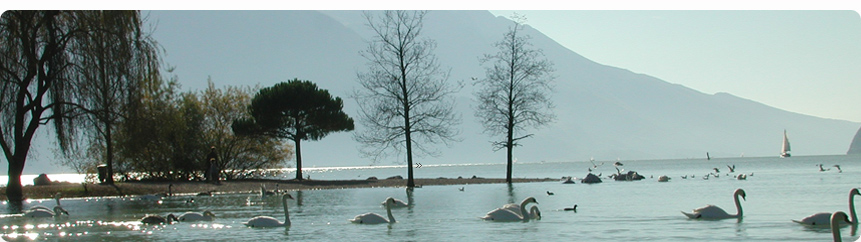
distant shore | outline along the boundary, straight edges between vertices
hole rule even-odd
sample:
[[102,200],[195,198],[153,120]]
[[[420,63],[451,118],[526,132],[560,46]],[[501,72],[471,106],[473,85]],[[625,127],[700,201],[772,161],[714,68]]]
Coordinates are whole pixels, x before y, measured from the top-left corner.
[[[117,182],[115,186],[94,184],[74,184],[66,183],[38,186],[28,185],[23,187],[24,196],[29,199],[37,199],[50,198],[59,191],[64,198],[75,197],[101,197],[126,196],[167,193],[169,187],[172,183],[171,192],[175,195],[194,195],[204,192],[215,194],[246,193],[259,192],[262,185],[269,190],[275,189],[293,191],[298,190],[337,189],[385,187],[406,187],[406,179],[352,180],[284,180],[254,179],[250,180],[222,181],[219,185],[195,181],[165,182]],[[505,178],[418,178],[414,180],[417,187],[422,186],[457,185],[505,183]],[[559,179],[545,178],[515,178],[511,181],[515,183],[555,181]],[[6,187],[0,187],[0,200],[8,200],[5,195]]]

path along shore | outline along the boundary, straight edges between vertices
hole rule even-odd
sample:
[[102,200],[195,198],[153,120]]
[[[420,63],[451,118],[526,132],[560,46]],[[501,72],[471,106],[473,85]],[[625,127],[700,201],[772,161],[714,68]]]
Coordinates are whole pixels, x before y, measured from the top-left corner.
[[[115,186],[94,184],[72,184],[66,183],[38,186],[28,185],[23,187],[24,196],[28,199],[39,199],[50,198],[59,191],[64,198],[75,197],[102,197],[127,196],[164,193],[168,193],[168,188],[172,183],[171,192],[175,195],[189,194],[193,195],[203,192],[210,192],[214,194],[237,193],[252,193],[260,191],[261,186],[265,186],[269,190],[275,189],[292,191],[299,190],[332,189],[387,187],[406,187],[406,179],[356,180],[283,180],[256,179],[252,180],[222,181],[219,185],[195,181],[167,182],[116,182]],[[459,185],[505,183],[505,179],[497,178],[418,178],[413,180],[417,186]],[[512,183],[557,181],[559,179],[543,178],[513,178]],[[8,200],[5,195],[6,187],[0,187],[0,201]]]

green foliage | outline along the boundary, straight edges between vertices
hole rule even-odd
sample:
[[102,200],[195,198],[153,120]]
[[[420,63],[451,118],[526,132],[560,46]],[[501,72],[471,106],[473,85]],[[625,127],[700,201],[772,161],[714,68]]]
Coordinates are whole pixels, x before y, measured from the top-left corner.
[[264,136],[244,136],[234,135],[231,126],[235,119],[250,118],[247,108],[251,99],[252,88],[244,88],[229,86],[218,90],[210,80],[207,89],[198,94],[202,104],[202,109],[205,119],[203,123],[205,131],[202,139],[210,146],[215,146],[219,158],[216,163],[224,178],[229,179],[242,178],[251,171],[280,167],[284,161],[291,159],[292,155],[291,146],[275,138]]
[[252,121],[254,125],[246,127],[251,129],[238,129],[239,132],[252,131],[265,135],[293,140],[318,140],[333,132],[353,130],[354,126],[352,118],[342,111],[343,107],[343,102],[341,98],[331,96],[327,90],[321,90],[312,82],[295,79],[288,82],[279,83],[271,87],[261,89],[252,100],[250,110],[253,120],[245,120]]
[[265,136],[292,140],[296,146],[297,168],[297,179],[301,180],[301,140],[318,140],[333,132],[354,130],[353,119],[343,112],[343,102],[341,98],[331,96],[327,90],[320,89],[312,82],[295,79],[290,81],[279,83],[271,87],[261,89],[253,98],[249,107],[251,118],[237,119],[233,125],[233,130],[238,134],[254,136]]
[[155,79],[146,81],[138,108],[121,125],[121,131],[118,135],[119,158],[118,169],[124,178],[135,179],[178,180],[193,180],[201,178],[206,164],[205,158],[211,146],[215,146],[219,157],[216,164],[226,179],[240,178],[254,170],[276,168],[292,155],[283,143],[274,138],[262,136],[236,136],[231,133],[230,124],[231,120],[249,117],[245,109],[250,101],[250,89],[228,87],[224,90],[216,89],[210,80],[208,89],[198,93],[192,92],[177,94],[179,87],[175,80],[165,82]]

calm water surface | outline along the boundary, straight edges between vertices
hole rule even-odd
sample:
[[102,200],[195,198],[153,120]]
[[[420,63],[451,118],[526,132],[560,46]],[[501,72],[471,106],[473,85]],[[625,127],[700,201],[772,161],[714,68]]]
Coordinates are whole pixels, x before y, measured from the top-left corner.
[[[27,219],[8,213],[4,202],[0,207],[0,238],[5,240],[94,241],[164,240],[179,241],[242,241],[271,240],[312,241],[512,241],[516,240],[555,241],[659,240],[666,241],[831,241],[830,229],[806,227],[790,222],[818,212],[848,211],[849,189],[861,186],[861,156],[813,156],[787,158],[749,158],[639,161],[623,161],[623,169],[638,171],[648,178],[642,181],[618,182],[606,179],[600,184],[563,184],[559,182],[441,186],[426,186],[416,189],[409,198],[403,188],[380,188],[290,191],[296,199],[288,201],[292,225],[288,228],[252,229],[241,224],[256,215],[268,215],[284,220],[280,198],[246,194],[219,195],[214,197],[174,196],[160,202],[123,198],[62,199],[62,205],[72,214],[66,219]],[[485,213],[506,203],[517,202],[528,196],[536,197],[543,216],[540,221],[497,223],[479,220]],[[514,177],[541,177],[584,176],[592,165],[588,162],[577,162],[516,164]],[[709,204],[718,205],[731,213],[735,212],[731,193],[737,188],[745,189],[748,200],[742,201],[744,220],[699,221],[688,219],[680,213]],[[416,170],[417,177],[497,177],[504,172],[504,165],[426,166]],[[386,177],[406,173],[403,167],[317,169],[309,173],[314,179],[363,179],[369,176]],[[209,209],[219,217],[213,222],[186,223],[158,226],[142,225],[136,221],[147,214],[176,214]],[[397,223],[390,225],[357,225],[347,221],[356,215],[368,212],[386,213],[380,203],[388,196],[412,202],[412,207],[392,210]],[[606,175],[616,172],[610,160],[594,172]],[[844,240],[853,241],[858,238],[848,227],[841,230]],[[53,200],[32,200],[24,206],[40,205],[54,206]],[[719,178],[701,179],[716,167],[722,172]],[[746,180],[736,180],[731,177],[738,173],[753,174]],[[656,182],[659,175],[667,175],[673,179],[666,183]],[[562,210],[575,204],[579,205],[576,213]],[[736,172],[729,173],[726,165],[736,165]],[[819,172],[819,163],[832,170]],[[838,173],[833,164],[839,164],[844,172]],[[278,176],[290,177],[289,172]]]

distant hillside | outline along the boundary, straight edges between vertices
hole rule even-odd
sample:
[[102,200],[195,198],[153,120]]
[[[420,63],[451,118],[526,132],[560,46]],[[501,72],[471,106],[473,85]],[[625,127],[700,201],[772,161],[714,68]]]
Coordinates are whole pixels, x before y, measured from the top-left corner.
[[[726,93],[708,94],[642,74],[594,62],[560,45],[534,29],[528,27],[525,32],[533,37],[533,44],[542,50],[555,64],[557,77],[554,98],[558,120],[551,126],[535,131],[535,136],[516,149],[514,154],[521,161],[559,161],[597,159],[650,159],[704,157],[707,151],[714,157],[775,156],[779,153],[783,130],[787,130],[793,145],[793,155],[841,154],[852,139],[851,133],[857,129],[858,123],[820,118],[784,111]],[[348,98],[356,84],[356,72],[365,69],[365,61],[358,53],[367,47],[365,40],[371,36],[360,11],[263,11],[245,12],[223,11],[154,11],[150,18],[160,23],[155,36],[168,52],[167,62],[177,67],[176,73],[186,89],[201,89],[208,75],[219,85],[269,85],[295,77],[314,81],[346,100],[345,104],[348,114],[357,115],[355,101]],[[442,158],[425,157],[418,159],[424,164],[502,162],[504,154],[494,153],[473,114],[471,77],[481,77],[485,74],[478,62],[478,56],[494,52],[491,44],[499,40],[513,22],[485,11],[432,11],[425,21],[424,35],[438,42],[436,53],[443,66],[451,69],[451,81],[464,81],[467,85],[459,94],[458,110],[463,116],[462,135],[463,141],[450,148],[440,147]],[[360,157],[350,134],[336,134],[315,142],[307,142],[305,154],[310,166],[361,165],[371,162]],[[394,157],[386,163],[403,159]]]
[[[784,128],[792,141],[793,155],[843,154],[860,123],[820,118],[785,111],[727,93],[707,94],[644,74],[594,62],[561,45],[534,29],[527,27],[524,33],[531,35],[534,46],[543,49],[547,57],[555,63],[556,84],[554,98],[557,121],[549,127],[534,131],[534,137],[526,140],[515,151],[515,157],[522,162],[552,161],[637,159],[662,159],[704,157],[707,151],[714,157],[778,156]],[[210,76],[216,85],[256,85],[267,86],[294,78],[310,80],[345,100],[345,111],[354,118],[357,114],[356,103],[349,96],[356,87],[356,72],[364,70],[366,62],[358,53],[368,47],[365,40],[371,36],[359,11],[149,11],[148,23],[156,24],[154,36],[166,51],[165,62],[177,68],[174,72],[185,90],[201,90]],[[467,85],[458,95],[458,109],[463,118],[461,142],[451,147],[439,147],[442,157],[418,157],[416,161],[425,164],[462,163],[503,163],[504,153],[491,151],[490,141],[473,115],[471,77],[484,77],[484,69],[478,64],[479,55],[496,52],[491,44],[500,40],[513,22],[485,11],[433,11],[426,16],[424,34],[438,43],[436,54],[444,68],[451,68],[451,81],[463,81]],[[371,161],[360,156],[350,133],[337,133],[318,141],[303,143],[303,156],[307,167],[369,165]],[[404,162],[402,157],[392,157],[381,164]],[[28,172],[38,163],[28,163]]]
[[861,128],[859,128],[855,135],[848,151],[847,150],[847,154],[861,154]]

